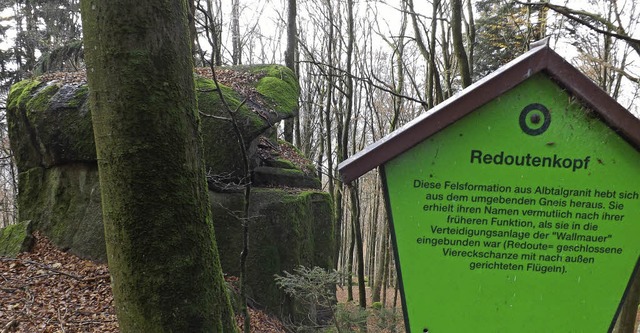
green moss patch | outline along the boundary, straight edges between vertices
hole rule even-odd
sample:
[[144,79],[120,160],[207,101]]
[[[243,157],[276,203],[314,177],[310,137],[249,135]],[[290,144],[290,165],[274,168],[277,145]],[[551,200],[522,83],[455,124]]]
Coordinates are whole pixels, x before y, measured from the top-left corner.
[[45,85],[41,88],[30,94],[30,98],[26,102],[25,107],[28,113],[34,113],[32,114],[41,113],[47,111],[51,102],[52,98],[60,88],[58,85],[51,83]]
[[[231,88],[221,84],[218,85],[224,99],[224,104],[220,98],[220,94],[213,80],[200,77],[196,77],[196,86],[198,101],[198,110],[203,113],[204,121],[215,121],[220,122],[226,126],[230,126],[230,122],[220,119],[215,119],[205,116],[210,115],[221,118],[230,118],[229,111],[233,113],[245,136],[245,141],[250,141],[265,130],[270,126],[266,121],[250,108],[250,103],[242,96]],[[229,110],[225,107],[228,106]]]
[[277,78],[267,76],[260,79],[255,89],[268,100],[271,108],[285,117],[293,116],[296,114],[298,106],[298,90],[294,87]]
[[290,161],[286,159],[282,158],[278,158],[274,159],[265,161],[266,166],[277,168],[288,169],[297,169],[297,167]]
[[[89,85],[85,84],[80,86],[75,91],[72,98],[69,99],[67,103],[68,103],[68,107],[73,108],[79,108],[83,106],[87,101],[88,97],[88,86]],[[88,112],[88,107],[87,110]]]
[[15,257],[22,252],[28,251],[33,243],[32,230],[32,225],[31,221],[25,221],[0,229],[0,256]]
[[252,183],[256,186],[284,186],[296,188],[305,188],[320,189],[321,187],[320,181],[315,177],[308,176],[300,170],[296,169],[287,169],[272,167],[261,166],[254,169],[252,177]]
[[35,92],[33,91],[43,83],[37,80],[23,80],[13,85],[10,89],[7,101],[7,105],[8,109],[14,109],[22,107],[25,107],[31,96]]
[[[249,237],[249,251],[247,259],[247,283],[249,296],[269,312],[283,318],[301,318],[304,314],[299,305],[285,295],[283,291],[275,285],[274,274],[282,275],[284,271],[291,271],[301,265],[309,267],[319,266],[328,269],[333,268],[335,243],[334,224],[331,199],[327,193],[312,191],[294,192],[271,188],[253,188],[250,200]],[[218,193],[210,192],[214,225],[222,266],[226,274],[238,275],[240,271],[240,255],[242,248],[242,222],[238,217],[244,203],[243,193]]]
[[282,118],[286,118],[296,115],[298,108],[298,100],[300,89],[296,76],[289,68],[278,65],[266,65],[253,67],[251,71],[261,76],[256,85],[256,89],[267,101],[270,107],[276,112],[280,114]]
[[259,75],[267,77],[271,77],[276,78],[282,81],[293,89],[298,93],[300,89],[297,78],[293,71],[287,67],[280,65],[274,65],[260,65],[252,67],[251,71]]
[[225,105],[225,102],[234,114],[243,133],[243,139],[246,144],[244,148],[248,149],[249,143],[263,131],[269,127],[268,123],[249,108],[235,91],[223,85],[219,86],[224,98],[224,104],[214,82],[208,78],[196,77],[196,87],[198,102],[198,108],[203,115],[201,115],[201,125],[204,148],[204,157],[207,170],[210,174],[218,176],[228,176],[230,181],[237,181],[243,177],[240,171],[243,163],[240,144],[232,124],[229,120],[230,115]]

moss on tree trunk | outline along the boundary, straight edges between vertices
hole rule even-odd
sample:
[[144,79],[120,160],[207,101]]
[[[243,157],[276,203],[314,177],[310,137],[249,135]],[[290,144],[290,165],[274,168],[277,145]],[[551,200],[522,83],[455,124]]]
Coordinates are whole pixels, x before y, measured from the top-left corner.
[[81,0],[88,77],[91,94],[90,99],[98,160],[107,251],[118,318],[121,332],[232,332],[236,330],[218,259],[208,201],[193,77],[186,1],[117,0],[113,1]]

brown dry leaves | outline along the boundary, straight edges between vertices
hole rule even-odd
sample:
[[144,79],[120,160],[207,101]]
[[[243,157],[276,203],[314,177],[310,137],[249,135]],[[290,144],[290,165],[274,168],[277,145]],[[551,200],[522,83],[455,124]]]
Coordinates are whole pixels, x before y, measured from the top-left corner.
[[[88,260],[83,260],[73,255],[59,250],[48,240],[40,234],[35,232],[36,242],[31,252],[20,254],[16,259],[0,257],[0,333],[31,333],[35,332],[48,333],[99,332],[119,332],[114,309],[108,269],[105,264],[97,264]],[[279,321],[259,311],[250,309],[252,332],[285,333],[285,329]],[[238,323],[242,321],[241,317],[237,316]]]
[[[249,309],[250,317],[251,332],[260,333],[283,333],[287,332],[285,328],[282,323],[278,320],[268,315],[261,311],[258,311],[253,309]],[[241,332],[243,331],[243,319],[241,315],[236,315],[236,320]]]
[[[256,73],[238,68],[215,68],[216,80],[221,84],[231,88],[236,92],[245,106],[265,119],[269,119],[265,113],[269,111],[263,110],[268,104],[261,95],[257,92],[256,87],[257,82],[266,74],[263,73]],[[210,79],[213,79],[211,68],[203,67],[199,67],[194,69],[197,75]]]
[[312,162],[305,157],[298,151],[289,144],[285,142],[285,143],[281,144],[279,152],[281,156],[285,159],[290,161],[299,168],[306,174],[309,176],[315,176],[316,170],[312,167]]
[[[254,98],[257,94],[255,89],[255,85],[258,81],[264,75],[260,75],[246,71],[236,69],[222,68],[216,68],[216,79],[222,84],[232,88],[235,91],[248,98]],[[210,68],[204,67],[195,68],[195,72],[199,75],[206,78],[212,79],[213,76]]]
[[257,153],[262,160],[268,160],[280,157],[291,162],[298,168],[304,172],[309,176],[315,176],[315,171],[313,167],[310,167],[313,163],[306,158],[296,149],[289,143],[283,141],[275,144],[265,137],[263,136],[259,138],[258,149]]
[[0,332],[118,332],[114,310],[107,266],[83,260],[57,249],[47,240],[36,233],[36,243],[31,253],[22,253],[16,259],[0,258]]
[[[216,76],[220,83],[228,86],[246,96],[254,96],[256,93],[254,88],[255,84],[263,75],[235,69],[221,68],[216,68]],[[43,82],[57,81],[61,84],[84,84],[87,82],[86,71],[82,70],[83,71],[67,72],[48,72],[38,76],[38,79]],[[208,78],[212,78],[211,68],[201,67],[195,68],[195,72],[199,75]]]
[[58,81],[61,85],[68,84],[84,84],[87,82],[86,75],[86,71],[77,71],[75,72],[49,72],[45,73],[38,77],[39,80],[43,82]]

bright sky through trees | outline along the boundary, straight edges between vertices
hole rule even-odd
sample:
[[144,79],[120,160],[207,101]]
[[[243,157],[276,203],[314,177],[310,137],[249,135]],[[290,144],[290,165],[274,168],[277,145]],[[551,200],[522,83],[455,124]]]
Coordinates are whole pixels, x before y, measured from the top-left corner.
[[[286,0],[270,0],[244,1],[240,0],[240,29],[244,44],[245,62],[283,62],[283,56],[286,45],[285,35],[286,17]],[[375,48],[388,53],[392,51],[385,41],[397,37],[402,15],[401,1],[357,1],[354,12],[361,24],[356,26],[356,30],[365,29],[365,21],[374,20],[372,33],[376,42]],[[577,36],[592,34],[588,29],[550,10],[549,25],[563,28],[552,34],[551,46],[567,60],[578,67],[591,60],[589,51],[581,47]],[[635,1],[625,1],[618,4],[620,10],[624,15],[609,20],[618,19],[632,38],[640,38],[640,30]],[[308,26],[309,15],[323,15],[316,1],[303,0],[298,3],[298,19],[301,38],[308,41],[313,40],[313,36],[304,36],[312,32]],[[616,49],[616,57],[625,58],[625,71],[635,78],[640,78],[640,56],[621,41]],[[550,2],[556,5],[567,6],[572,9],[591,13],[606,13],[610,5],[605,1],[563,1],[555,0]],[[618,99],[621,104],[629,109],[636,115],[640,114],[640,110],[635,101],[638,96],[638,84],[623,79],[624,88]],[[230,29],[231,1],[222,1],[223,25],[223,45],[231,45]],[[426,23],[430,20],[430,11],[431,1],[414,1],[415,10]],[[232,51],[228,48],[223,48],[223,57],[230,58]],[[606,19],[605,14],[600,14]]]

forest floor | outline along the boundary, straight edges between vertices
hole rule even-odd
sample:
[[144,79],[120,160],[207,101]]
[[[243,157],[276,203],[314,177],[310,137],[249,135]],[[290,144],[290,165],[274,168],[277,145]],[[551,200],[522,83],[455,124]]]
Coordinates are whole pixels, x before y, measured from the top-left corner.
[[[403,321],[403,316],[401,302],[399,293],[397,294],[397,298],[396,303],[394,303],[395,290],[392,288],[388,288],[386,294],[386,300],[385,307],[392,308],[396,304],[398,320],[398,332],[402,332],[404,330]],[[346,303],[348,298],[348,294],[347,287],[345,286],[341,288],[338,288],[336,294],[338,303]],[[359,293],[357,283],[358,282],[354,282],[353,289],[353,302],[357,303],[359,298]],[[367,287],[365,290],[367,297],[367,305],[371,306],[372,302],[371,293],[371,289]],[[636,332],[640,333],[640,305],[639,307],[636,319]],[[369,327],[371,328],[371,323],[369,323]]]
[[[384,306],[387,307],[394,307],[394,302],[395,288],[387,288],[386,293],[386,298],[381,293],[381,302],[385,299]],[[337,288],[336,296],[339,303],[345,303],[348,298],[348,290],[346,285]],[[354,281],[352,286],[353,296],[353,301],[357,303],[359,299],[359,292],[358,288],[357,281]],[[367,303],[368,306],[371,306],[372,302],[371,288],[365,288]],[[400,294],[398,290],[397,298],[395,304],[396,307],[401,308]]]
[[[45,238],[36,233],[36,241],[30,253],[22,253],[16,258],[0,257],[0,333],[29,332],[53,333],[96,332],[115,333],[119,331],[116,319],[107,266],[82,259],[59,250]],[[270,333],[283,333],[288,332],[281,322],[263,312],[251,309],[251,332]],[[347,287],[337,289],[338,303],[347,304]],[[387,290],[385,308],[393,307],[395,290],[391,288]],[[398,331],[402,331],[402,314],[399,296],[396,301],[397,307]],[[354,303],[358,301],[358,289],[354,284],[353,291]],[[372,306],[370,289],[367,288],[367,305]],[[374,318],[370,318],[368,326],[374,325]],[[243,320],[237,315],[238,324]],[[637,318],[640,323],[640,310]]]
[[[98,264],[59,250],[44,237],[36,233],[36,241],[31,251],[19,254],[17,258],[0,257],[0,333],[76,333],[95,332],[114,333],[119,331],[114,309],[108,267],[104,264]],[[277,320],[260,311],[250,309],[252,332],[277,333],[286,333],[284,326]],[[241,316],[236,316],[238,323],[242,321]]]
[[[404,325],[401,301],[399,291],[396,296],[395,288],[388,288],[385,293],[381,293],[381,303],[385,309],[390,310],[385,312],[377,312],[372,309],[373,300],[370,287],[365,288],[366,298],[366,303],[369,315],[368,322],[368,328],[367,332],[371,333],[388,332],[404,332]],[[357,282],[352,285],[353,296],[353,300],[348,303],[348,286],[338,287],[336,291],[336,296],[338,303],[344,305],[351,304],[351,307],[346,306],[346,309],[353,311],[357,308],[355,306],[359,301],[359,292]]]

